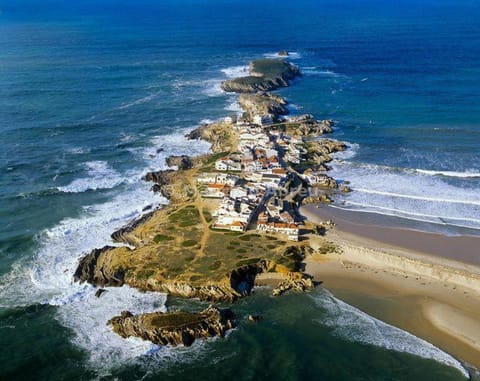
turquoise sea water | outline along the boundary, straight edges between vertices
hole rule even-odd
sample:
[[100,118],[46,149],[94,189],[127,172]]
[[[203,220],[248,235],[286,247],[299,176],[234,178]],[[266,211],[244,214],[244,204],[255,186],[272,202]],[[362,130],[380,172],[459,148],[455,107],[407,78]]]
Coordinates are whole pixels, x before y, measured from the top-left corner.
[[273,55],[286,48],[305,74],[295,85],[280,92],[292,102],[292,112],[308,112],[338,122],[334,137],[350,142],[351,150],[333,166],[333,175],[350,181],[355,191],[345,199],[345,208],[402,216],[414,227],[417,220],[432,222],[431,229],[457,235],[466,226],[473,235],[480,227],[480,95],[480,10],[473,1],[390,2],[386,1],[250,1],[144,1],[114,2],[13,1],[0,7],[0,379],[92,379],[100,377],[126,379],[205,378],[363,380],[462,379],[457,364],[445,354],[423,342],[372,319],[320,290],[311,295],[293,296],[272,300],[264,291],[234,307],[240,315],[258,311],[266,316],[259,326],[242,325],[226,339],[197,344],[192,351],[155,348],[141,341],[119,339],[105,327],[106,320],[122,310],[143,311],[165,307],[163,295],[141,294],[126,288],[112,290],[99,300],[93,297],[91,288],[70,283],[79,256],[93,248],[108,243],[110,233],[150,205],[164,202],[140,180],[146,171],[163,167],[165,157],[173,153],[193,154],[206,151],[208,146],[185,141],[181,136],[204,119],[215,119],[237,111],[235,97],[220,92],[220,81],[238,74],[251,58]]

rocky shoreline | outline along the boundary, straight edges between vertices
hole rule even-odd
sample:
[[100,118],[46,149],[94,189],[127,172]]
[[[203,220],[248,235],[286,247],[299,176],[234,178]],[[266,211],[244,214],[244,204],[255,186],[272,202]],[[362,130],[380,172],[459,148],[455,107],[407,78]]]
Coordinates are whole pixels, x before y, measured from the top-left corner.
[[302,75],[301,74],[300,70],[294,65],[285,60],[260,59],[251,62],[249,66],[249,76],[236,78],[231,80],[225,81],[221,84],[221,88],[226,92],[245,93],[255,93],[259,91],[271,91],[283,87],[287,87],[290,85],[290,81]]
[[[332,154],[346,149],[345,143],[317,137],[332,132],[333,121],[318,121],[311,115],[284,118],[288,113],[286,98],[263,91],[290,85],[289,81],[301,74],[297,67],[283,60],[271,60],[261,59],[250,63],[250,76],[222,83],[223,90],[242,93],[238,99],[245,114],[235,122],[229,117],[222,121],[203,125],[186,135],[191,140],[201,139],[210,143],[212,154],[195,157],[173,156],[167,158],[167,166],[176,168],[147,173],[145,180],[153,183],[152,191],[159,192],[170,201],[169,205],[149,212],[112,234],[112,240],[129,245],[120,247],[108,246],[95,250],[80,259],[73,279],[78,282],[86,282],[99,287],[120,287],[125,284],[146,291],[162,292],[184,298],[195,298],[211,302],[231,302],[251,294],[257,276],[262,273],[272,272],[280,274],[280,280],[272,294],[278,296],[289,291],[307,291],[315,286],[311,276],[303,272],[302,261],[314,252],[308,243],[308,235],[318,232],[319,228],[304,220],[297,209],[304,203],[329,200],[341,188],[336,180],[325,174]],[[236,325],[232,313],[211,307],[198,314],[185,312],[140,314],[135,316],[127,311],[109,321],[115,332],[124,337],[137,336],[161,345],[190,345],[195,339],[223,335]],[[204,186],[198,181],[202,178],[216,178],[214,186],[220,190],[220,181],[234,181],[238,193],[254,188],[261,194],[237,199],[251,204],[247,224],[232,224],[227,231],[212,219],[221,203],[209,199]],[[270,148],[251,148],[254,161],[243,159],[241,172],[214,173],[226,159],[240,164],[240,146],[245,151],[245,136],[256,134],[258,140],[267,142]],[[250,162],[266,166],[260,170],[246,170]],[[256,186],[251,178],[264,177]],[[279,188],[281,196],[269,193]],[[227,185],[223,182],[222,191],[227,193]],[[272,201],[283,204],[280,209]],[[232,208],[234,215],[241,213]],[[288,232],[288,240],[282,237]],[[270,151],[271,159],[265,152]]]
[[128,311],[123,311],[120,316],[117,316],[109,320],[107,324],[112,326],[113,330],[123,338],[134,337],[139,337],[158,345],[168,345],[175,346],[180,345],[191,346],[196,339],[203,339],[217,336],[224,337],[227,331],[236,327],[235,316],[230,309],[220,309],[213,307],[210,307],[198,313],[183,312],[179,311],[166,313],[156,312],[139,315],[134,315]]

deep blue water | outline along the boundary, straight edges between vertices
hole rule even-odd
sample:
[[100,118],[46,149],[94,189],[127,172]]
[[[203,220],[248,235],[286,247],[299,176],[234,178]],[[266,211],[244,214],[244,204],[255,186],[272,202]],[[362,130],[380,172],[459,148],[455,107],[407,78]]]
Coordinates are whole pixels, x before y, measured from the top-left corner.
[[[204,119],[215,119],[235,111],[235,97],[221,93],[219,83],[254,58],[289,49],[292,60],[304,71],[304,77],[282,93],[301,111],[336,120],[338,127],[333,137],[352,143],[346,157],[334,164],[333,175],[350,181],[355,191],[345,199],[345,207],[396,215],[434,223],[432,227],[448,234],[459,231],[453,225],[480,229],[480,21],[480,10],[474,1],[403,1],[265,1],[139,1],[105,2],[15,1],[0,5],[0,304],[0,348],[16,348],[13,361],[9,350],[0,354],[4,377],[11,379],[90,379],[99,374],[116,374],[122,379],[140,379],[147,371],[133,359],[152,349],[146,343],[123,343],[104,328],[105,319],[124,309],[147,310],[165,303],[162,296],[138,294],[132,290],[114,290],[102,304],[92,298],[88,286],[71,285],[71,274],[81,253],[109,242],[109,234],[147,206],[163,201],[150,193],[140,177],[150,168],[159,169],[168,154],[203,152],[207,147],[186,142],[181,135]],[[197,359],[181,351],[159,351],[143,362],[157,361],[150,377],[179,375],[192,378],[182,368],[195,370],[206,379],[202,366],[222,363],[223,377],[239,373],[240,355],[251,349],[260,357],[272,352],[276,344],[294,360],[301,357],[301,338],[311,336],[329,345],[336,357],[314,350],[308,359],[316,363],[323,379],[402,379],[412,379],[405,363],[418,368],[422,379],[456,379],[459,375],[436,362],[397,352],[398,346],[374,346],[380,339],[367,341],[349,336],[349,325],[338,335],[332,325],[288,325],[281,318],[288,309],[293,321],[303,318],[305,308],[309,321],[325,317],[325,306],[313,307],[310,297],[295,300],[296,311],[270,303],[268,297],[255,301],[271,315],[271,326],[263,333],[251,328],[241,329],[224,342],[216,341],[196,349]],[[271,378],[279,375],[277,367],[265,368],[257,364],[241,378]],[[312,375],[290,365],[285,379],[299,379]],[[240,346],[228,361],[230,339]],[[327,363],[337,372],[321,373]],[[317,298],[327,302],[330,297],[320,293]],[[350,363],[351,352],[361,360]],[[392,365],[376,369],[380,361]],[[294,339],[292,331],[304,332]]]

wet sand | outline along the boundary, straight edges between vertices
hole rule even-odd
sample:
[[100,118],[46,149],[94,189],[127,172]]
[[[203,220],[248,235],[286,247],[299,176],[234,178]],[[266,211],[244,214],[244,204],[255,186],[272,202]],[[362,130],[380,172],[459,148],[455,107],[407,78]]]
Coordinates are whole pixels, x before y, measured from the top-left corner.
[[[450,237],[391,227],[352,223],[344,218],[338,218],[323,209],[303,208],[302,213],[313,222],[332,219],[337,223],[336,227],[328,232],[325,238],[312,237],[312,247],[326,238],[341,247],[341,254],[315,255],[306,260],[306,271],[311,274],[337,297],[377,318],[408,331],[432,343],[462,361],[480,368],[480,269],[475,248],[480,248],[480,239],[476,237]],[[468,263],[463,262],[464,258],[471,259]]]
[[325,221],[330,219],[334,221],[338,230],[376,241],[408,249],[414,251],[468,264],[480,266],[480,236],[463,235],[459,236],[449,236],[410,229],[406,229],[404,220],[372,213],[351,212],[322,205],[318,209],[315,205],[302,206],[302,214],[308,217]]

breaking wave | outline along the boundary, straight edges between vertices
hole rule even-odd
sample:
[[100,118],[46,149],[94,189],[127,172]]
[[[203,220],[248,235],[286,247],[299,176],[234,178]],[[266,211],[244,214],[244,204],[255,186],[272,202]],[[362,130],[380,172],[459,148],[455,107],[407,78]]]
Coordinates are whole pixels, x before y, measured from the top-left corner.
[[67,193],[79,193],[91,190],[108,189],[113,188],[128,180],[119,174],[119,173],[109,166],[106,161],[89,161],[84,164],[88,177],[76,179],[66,186],[56,187],[59,191]]
[[407,332],[383,322],[340,300],[336,298],[326,290],[322,290],[321,295],[311,295],[316,304],[326,312],[326,316],[322,317],[321,324],[333,328],[334,333],[345,339],[381,347],[389,350],[407,353],[426,359],[432,359],[446,365],[457,369],[467,378],[469,377],[468,373],[458,360],[431,344]]

